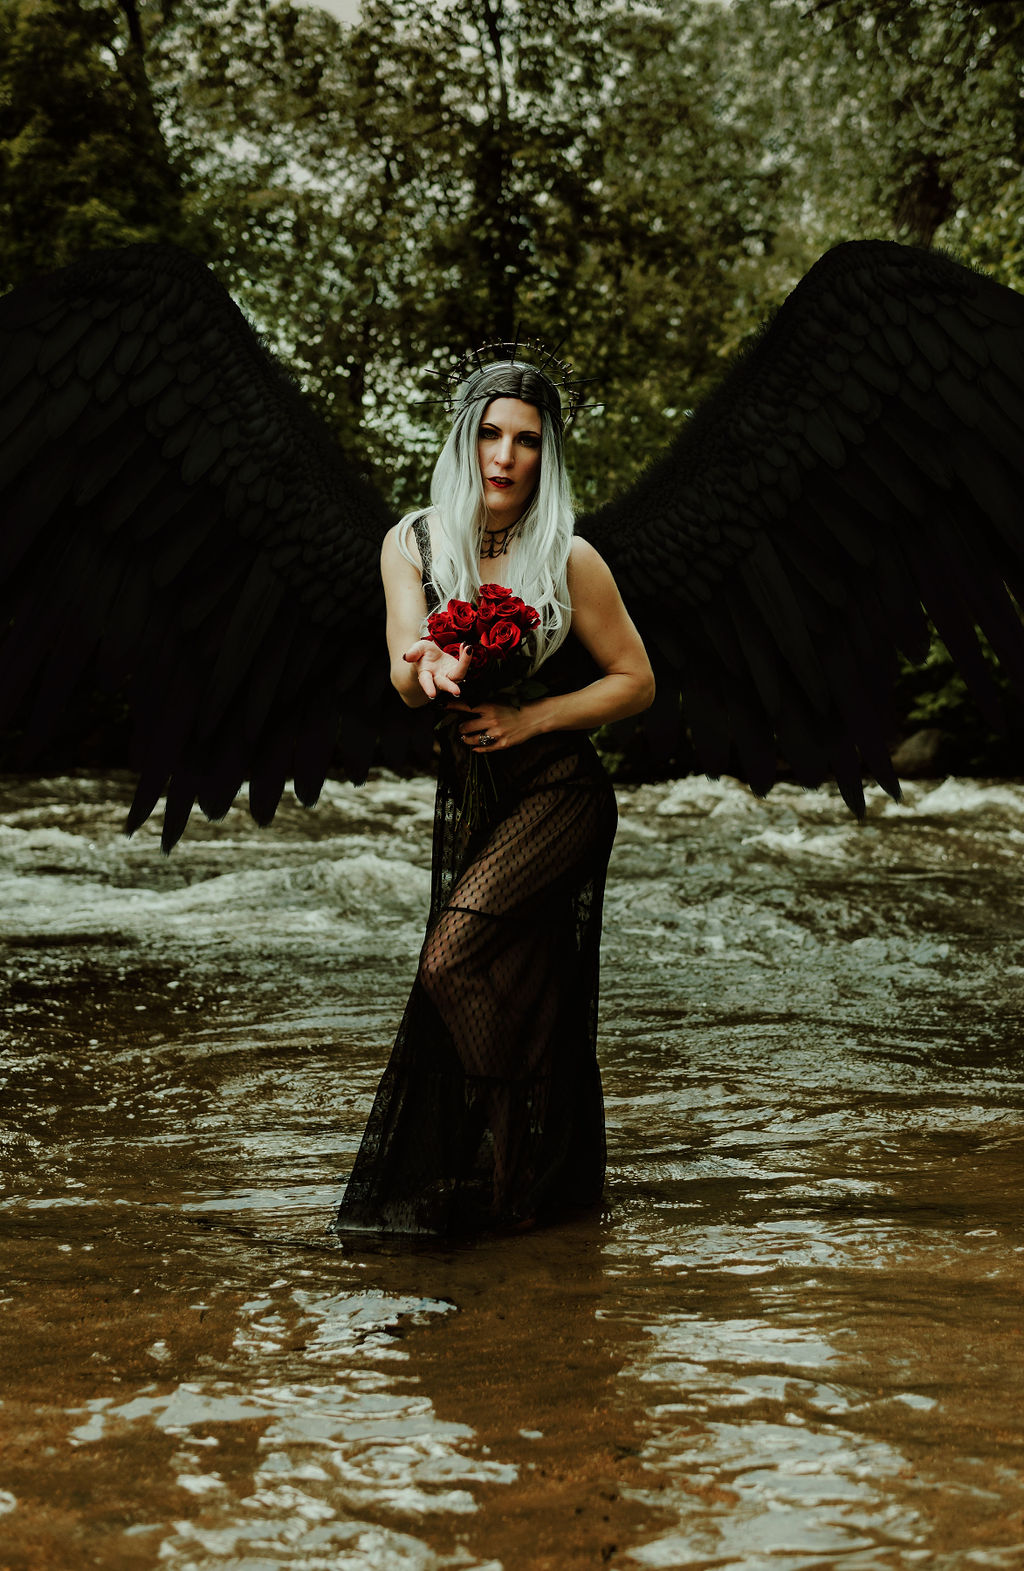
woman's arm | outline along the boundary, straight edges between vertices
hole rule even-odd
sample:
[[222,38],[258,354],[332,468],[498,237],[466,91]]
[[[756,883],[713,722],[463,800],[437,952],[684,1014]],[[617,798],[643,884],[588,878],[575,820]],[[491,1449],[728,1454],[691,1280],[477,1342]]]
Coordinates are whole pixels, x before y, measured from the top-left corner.
[[391,681],[408,707],[421,707],[437,696],[438,691],[458,697],[460,693],[458,682],[468,667],[468,656],[456,661],[431,641],[420,638],[420,629],[426,613],[426,603],[420,571],[398,550],[397,525],[386,534],[382,547],[381,567],[387,610],[387,640],[391,663]]
[[[501,704],[478,704],[469,711],[480,717],[459,727],[464,737],[487,734],[494,740],[481,752],[518,744],[542,732],[566,729],[591,730],[609,722],[642,712],[654,702],[655,682],[644,645],[625,608],[609,568],[591,544],[577,537],[573,542],[568,567],[568,585],[572,608],[572,629],[604,674],[596,681],[577,691],[543,698],[517,710]],[[448,707],[469,710],[464,703]]]

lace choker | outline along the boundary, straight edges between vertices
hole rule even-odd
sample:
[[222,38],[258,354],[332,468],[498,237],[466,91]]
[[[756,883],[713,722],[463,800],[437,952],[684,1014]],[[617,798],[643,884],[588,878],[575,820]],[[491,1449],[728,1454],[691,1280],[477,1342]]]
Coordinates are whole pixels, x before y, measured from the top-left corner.
[[511,538],[518,524],[517,520],[503,529],[492,531],[485,531],[484,538],[487,544],[481,543],[480,559],[494,559],[507,553]]

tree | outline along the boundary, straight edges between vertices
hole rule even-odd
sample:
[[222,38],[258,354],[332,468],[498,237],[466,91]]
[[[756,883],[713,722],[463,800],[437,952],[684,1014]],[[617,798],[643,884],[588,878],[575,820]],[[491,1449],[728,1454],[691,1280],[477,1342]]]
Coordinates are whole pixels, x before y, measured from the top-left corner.
[[[346,444],[388,470],[398,506],[420,500],[438,427],[413,380],[415,367],[448,364],[468,345],[521,329],[557,345],[584,367],[607,414],[600,428],[581,419],[573,467],[584,500],[598,500],[629,479],[664,443],[684,406],[720,367],[721,324],[736,339],[733,262],[761,221],[764,182],[741,171],[758,163],[757,128],[723,138],[716,128],[715,105],[693,89],[713,68],[703,6],[690,0],[680,17],[637,16],[609,0],[452,0],[428,8],[420,0],[368,1],[359,26],[347,30],[317,12],[197,0],[179,6],[155,40],[156,80],[168,140],[192,175],[188,200],[217,230],[220,273],[280,344]],[[741,327],[757,319],[751,304]]]
[[141,25],[134,0],[125,0],[121,10],[100,0],[0,0],[0,290],[99,247],[162,238],[188,239],[181,221],[179,181],[167,154],[148,90]]
[[1014,0],[816,0],[812,20],[825,29],[838,52],[857,71],[863,84],[860,97],[874,124],[877,143],[873,172],[879,206],[895,215],[898,237],[918,244],[951,244],[1010,284],[1024,284],[1024,243],[1021,234],[1024,211],[1024,13]]

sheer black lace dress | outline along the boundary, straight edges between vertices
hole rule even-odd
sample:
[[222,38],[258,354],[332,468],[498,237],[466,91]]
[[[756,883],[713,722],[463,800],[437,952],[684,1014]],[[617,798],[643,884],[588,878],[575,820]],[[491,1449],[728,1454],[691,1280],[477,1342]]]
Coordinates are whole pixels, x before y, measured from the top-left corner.
[[[556,732],[488,756],[498,796],[470,832],[459,818],[470,751],[454,726],[443,728],[434,827],[431,908],[418,971],[387,1069],[381,1081],[335,1226],[409,1233],[448,1233],[520,1224],[599,1199],[605,1160],[603,1102],[595,1049],[600,928],[604,878],[617,818],[613,792],[592,745],[582,732]],[[537,675],[550,692],[571,691],[600,674],[572,634]],[[429,610],[436,608],[426,524],[415,525]]]

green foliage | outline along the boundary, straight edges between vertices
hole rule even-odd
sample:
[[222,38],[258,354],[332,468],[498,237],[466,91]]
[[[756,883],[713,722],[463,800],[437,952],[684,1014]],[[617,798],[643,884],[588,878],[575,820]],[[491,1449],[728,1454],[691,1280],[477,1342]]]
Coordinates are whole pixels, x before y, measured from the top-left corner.
[[894,692],[902,732],[909,733],[919,728],[936,728],[944,732],[949,740],[943,752],[949,768],[957,772],[1019,773],[1024,767],[1024,702],[1003,674],[987,641],[980,636],[980,646],[992,685],[992,694],[985,707],[991,711],[993,700],[999,712],[987,718],[940,638],[933,632],[930,650],[925,661],[916,667],[903,660]]
[[127,14],[100,0],[0,0],[0,290],[70,261],[93,248],[161,238],[187,239],[180,220],[178,187],[149,98],[142,56],[129,31]]
[[947,649],[938,636],[934,634],[929,654],[918,667],[904,663],[901,669],[900,682],[903,698],[903,716],[907,725],[914,727],[935,727],[956,729],[975,708],[970,698],[966,682],[957,670]]
[[[592,506],[627,484],[665,446],[681,417],[721,374],[727,359],[829,243],[863,234],[948,241],[979,257],[1020,232],[1018,194],[1005,173],[1019,148],[1012,7],[844,0],[807,12],[802,0],[683,0],[626,8],[612,0],[366,0],[358,26],[345,27],[319,11],[240,0],[178,0],[168,18],[155,19],[150,57],[165,132],[187,175],[187,206],[217,233],[219,270],[292,364],[346,445],[386,477],[398,509],[421,500],[439,433],[422,368],[447,363],[470,343],[523,328],[556,343],[587,373],[600,412],[581,416],[571,449],[580,502]],[[977,168],[958,129],[965,115],[987,154]],[[928,197],[932,172],[940,183],[956,179],[953,204]],[[1005,29],[985,29],[982,15],[998,12]]]
[[154,76],[167,136],[191,177],[187,202],[217,230],[221,274],[285,353],[348,447],[361,452],[389,477],[397,507],[421,499],[439,431],[419,370],[448,362],[474,341],[523,329],[564,347],[587,372],[604,413],[581,420],[572,457],[578,492],[591,505],[626,483],[664,446],[684,410],[721,370],[723,359],[814,258],[814,241],[800,243],[792,210],[780,217],[781,156],[764,161],[764,94],[737,109],[729,47],[740,38],[753,65],[746,20],[694,0],[658,12],[594,0],[369,2],[357,27],[345,29],[317,11],[212,0],[191,0],[153,35]]
[[881,205],[896,216],[898,238],[925,244],[938,243],[957,248],[1010,284],[1023,282],[1021,221],[1024,211],[1021,154],[1024,147],[1024,9],[1012,0],[819,0],[812,13],[828,31],[828,40],[852,67],[868,68],[859,100],[874,124],[871,175]]
[[867,233],[947,242],[1013,281],[1021,272],[1022,15],[1017,4],[926,0],[764,0],[666,0],[657,6],[586,0],[366,0],[358,26],[275,0],[133,0],[0,0],[0,271],[9,282],[96,245],[140,237],[191,236],[298,374],[344,443],[385,476],[397,507],[421,498],[440,427],[421,371],[515,326],[556,343],[588,374],[600,414],[581,417],[572,447],[577,490],[587,506],[625,485],[655,455],[738,346],[829,243]]

